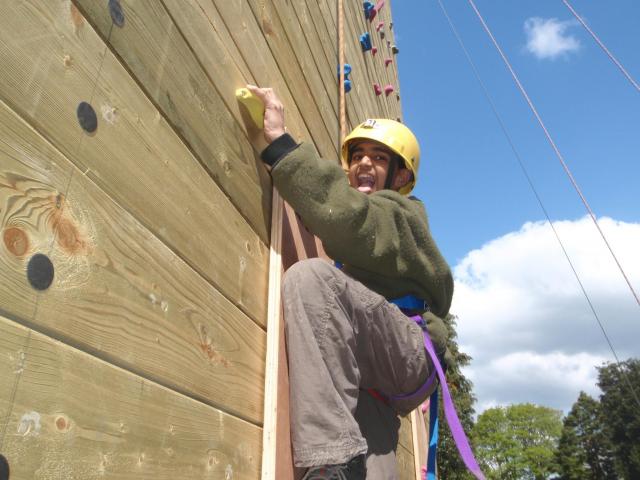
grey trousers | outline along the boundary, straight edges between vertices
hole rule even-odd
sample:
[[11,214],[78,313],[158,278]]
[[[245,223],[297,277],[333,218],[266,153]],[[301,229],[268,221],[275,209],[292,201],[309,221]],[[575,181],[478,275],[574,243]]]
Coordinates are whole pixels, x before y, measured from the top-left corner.
[[426,354],[421,329],[394,305],[324,260],[310,259],[296,263],[286,272],[283,284],[283,298],[290,381],[290,413],[294,464],[299,467],[343,463],[360,454],[367,454],[367,480],[397,479],[395,452],[397,448],[399,423],[398,414],[407,414],[425,400],[430,391],[422,397],[392,402],[388,405],[372,397],[364,390],[372,388],[391,395],[407,394],[416,391],[426,380],[434,368]]

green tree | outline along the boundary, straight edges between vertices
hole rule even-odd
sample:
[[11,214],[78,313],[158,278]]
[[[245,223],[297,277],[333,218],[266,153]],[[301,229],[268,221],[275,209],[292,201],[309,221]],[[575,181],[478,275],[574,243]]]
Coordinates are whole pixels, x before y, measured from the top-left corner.
[[562,428],[561,412],[547,407],[526,403],[488,409],[479,416],[473,431],[474,444],[476,448],[476,454],[488,479],[503,480],[545,480],[551,475],[555,473],[554,456]]
[[598,385],[602,392],[600,399],[604,430],[612,446],[616,472],[619,477],[627,480],[640,479],[640,359],[630,359],[619,364],[611,363],[598,368]]
[[[450,314],[444,319],[449,332],[448,347],[453,359],[447,367],[447,383],[459,416],[462,425],[467,434],[472,431],[474,423],[473,416],[475,412],[473,406],[476,400],[472,391],[473,386],[471,381],[466,378],[461,371],[462,367],[469,365],[472,357],[460,351],[456,340],[457,336],[455,329],[457,317]],[[468,473],[464,464],[460,457],[444,417],[442,397],[440,392],[439,404],[440,408],[439,416],[440,422],[438,449],[438,477],[449,480],[465,480],[475,478]]]
[[561,480],[617,480],[614,470],[611,446],[603,430],[603,421],[600,403],[585,393],[581,392],[573,407],[563,422],[563,428],[556,454],[556,461]]

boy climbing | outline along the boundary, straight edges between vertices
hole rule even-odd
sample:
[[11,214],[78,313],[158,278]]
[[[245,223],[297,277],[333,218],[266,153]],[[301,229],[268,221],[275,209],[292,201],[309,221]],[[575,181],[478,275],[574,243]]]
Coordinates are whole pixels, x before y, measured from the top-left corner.
[[264,135],[269,145],[262,153],[262,160],[269,166],[275,187],[302,219],[307,228],[320,239],[335,265],[320,259],[301,260],[286,272],[283,284],[283,299],[290,378],[290,415],[294,464],[308,469],[304,479],[372,480],[397,478],[395,453],[398,441],[399,415],[405,415],[421,404],[436,387],[434,366],[425,351],[422,328],[406,315],[422,314],[439,358],[446,356],[446,328],[442,320],[449,310],[453,289],[452,274],[431,236],[424,205],[409,195],[417,180],[419,145],[413,133],[401,123],[385,119],[367,120],[352,131],[342,144],[342,160],[348,167],[347,177],[338,163],[320,159],[311,144],[297,143],[285,132],[284,107],[271,88],[246,87],[264,103]]

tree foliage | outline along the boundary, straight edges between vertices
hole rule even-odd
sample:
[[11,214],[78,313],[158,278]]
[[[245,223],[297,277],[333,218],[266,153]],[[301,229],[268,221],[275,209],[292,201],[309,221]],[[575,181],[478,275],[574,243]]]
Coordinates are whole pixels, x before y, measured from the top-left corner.
[[556,461],[561,480],[614,480],[618,478],[614,472],[611,445],[603,429],[604,418],[600,403],[582,391],[563,423],[563,428],[556,454]]
[[479,416],[473,432],[474,444],[476,448],[476,454],[488,479],[513,480],[544,480],[554,473],[554,455],[562,429],[561,412],[547,407],[530,404],[517,404],[504,407],[497,407],[486,410]]
[[600,400],[604,432],[612,446],[616,473],[622,479],[640,479],[640,359],[630,359],[619,364],[607,364],[599,368],[598,385],[602,392]]

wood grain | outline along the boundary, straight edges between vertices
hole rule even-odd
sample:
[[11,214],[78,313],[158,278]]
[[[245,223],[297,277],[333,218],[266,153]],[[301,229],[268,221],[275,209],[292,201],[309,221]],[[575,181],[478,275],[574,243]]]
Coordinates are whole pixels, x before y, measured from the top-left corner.
[[[265,343],[265,332],[112,200],[31,128],[0,102],[0,298],[0,310],[30,326],[127,369],[259,424],[262,420]],[[26,279],[26,265],[34,253],[47,254],[56,269],[51,288],[37,295]]]
[[10,466],[12,480],[52,479],[157,479],[162,480],[211,478],[258,479],[260,465],[261,429],[218,410],[166,389],[145,379],[124,371],[38,333],[0,317],[0,447]]
[[399,480],[422,480],[416,478],[414,468],[414,460],[412,450],[408,449],[403,446],[399,445],[396,452],[398,476]]
[[[106,3],[92,0],[74,0],[78,7],[122,60],[149,97],[153,100],[175,130],[186,142],[203,165],[265,243],[269,243],[270,179],[259,158],[259,147],[253,148],[243,125],[237,122],[161,2],[139,1],[120,1],[121,5],[126,14],[126,22],[122,28],[114,27]],[[228,88],[233,94],[236,88]]]
[[412,451],[413,447],[411,419],[410,414],[406,416],[400,418],[399,440],[399,444],[401,445],[410,451]]
[[422,467],[426,466],[427,458],[427,451],[429,442],[427,425],[425,421],[428,417],[428,410],[424,415],[419,408],[411,412],[411,419],[413,438],[413,447],[415,471],[417,480],[422,480],[421,473]]
[[[253,7],[255,14],[257,7],[263,8],[267,4],[279,18],[283,36],[289,42],[285,51],[291,57],[291,53],[301,68],[304,79],[313,93],[314,99],[319,109],[323,120],[336,146],[339,138],[338,100],[335,80],[336,76],[336,67],[335,63],[331,67],[320,61],[323,54],[319,49],[317,41],[311,34],[308,15],[305,1],[298,1],[293,9],[285,0],[248,0]],[[285,53],[275,49],[275,45],[271,47],[276,57]],[[292,77],[291,81],[296,81]]]
[[[286,106],[288,130],[299,140],[312,140],[321,154],[330,156],[335,155],[335,142],[330,135],[313,100],[314,93],[307,88],[297,63],[291,61],[291,55],[283,59],[284,63],[277,62],[269,47],[270,38],[281,35],[279,27],[273,24],[269,18],[261,17],[260,23],[245,0],[228,0],[224,2],[207,0],[163,0],[169,12],[214,82],[229,83],[229,78],[237,78],[238,71],[244,74],[243,84],[249,79],[258,85],[273,87]],[[220,65],[225,65],[225,76],[219,76]],[[225,89],[219,87],[220,93]]]
[[[54,0],[45,2],[0,2],[0,16],[22,20],[4,23],[0,32],[3,66],[0,76],[0,97],[66,155],[83,172],[244,311],[263,324],[266,317],[267,272],[268,259],[266,246],[176,134],[92,28],[69,0]],[[76,120],[76,107],[82,101],[91,101],[99,115],[98,131],[90,136],[81,131]]]
[[[288,385],[288,374],[286,368],[286,360],[282,361],[285,348],[284,341],[283,317],[281,301],[282,257],[282,225],[284,204],[278,192],[274,190],[273,194],[272,217],[272,226],[270,248],[268,313],[267,320],[267,338],[263,437],[262,466],[261,479],[268,480],[279,478],[290,480],[290,467],[292,463],[290,456],[278,462],[278,454],[290,452],[289,434],[288,393],[285,389]],[[279,426],[283,426],[286,432],[280,432]],[[278,472],[278,464],[282,468]],[[283,447],[281,453],[278,447]]]

